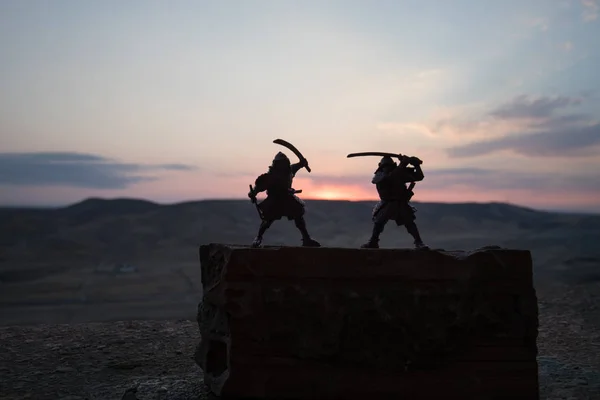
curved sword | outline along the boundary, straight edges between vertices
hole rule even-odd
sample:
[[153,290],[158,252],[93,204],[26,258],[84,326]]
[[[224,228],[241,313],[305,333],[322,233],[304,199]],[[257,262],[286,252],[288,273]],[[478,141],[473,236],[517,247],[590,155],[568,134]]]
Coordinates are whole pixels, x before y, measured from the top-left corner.
[[305,161],[306,163],[306,167],[305,165],[306,170],[310,173],[311,171],[310,166],[309,168],[308,163],[303,155],[299,152],[297,148],[290,143],[282,139],[274,139],[273,143],[281,145],[287,148],[295,154],[301,161]]
[[[359,153],[351,153],[347,155],[347,158],[359,157],[364,156],[378,156],[382,157],[389,156],[389,157],[401,159],[404,155],[400,154],[381,152],[361,152]],[[411,182],[407,188],[410,194],[409,201],[410,199],[414,193],[412,192],[416,184],[416,182]],[[422,160],[416,159],[418,160],[418,164],[422,164]]]
[[366,156],[378,156],[383,157],[388,156],[394,158],[399,158],[403,155],[397,153],[377,152],[362,152],[358,153],[352,153],[347,155],[347,158],[359,157]]
[[[375,156],[384,157],[388,156],[389,157],[401,159],[404,155],[396,153],[378,152],[361,152],[359,153],[352,153],[347,155],[347,158],[349,158],[367,156]],[[419,162],[420,165],[423,162]]]

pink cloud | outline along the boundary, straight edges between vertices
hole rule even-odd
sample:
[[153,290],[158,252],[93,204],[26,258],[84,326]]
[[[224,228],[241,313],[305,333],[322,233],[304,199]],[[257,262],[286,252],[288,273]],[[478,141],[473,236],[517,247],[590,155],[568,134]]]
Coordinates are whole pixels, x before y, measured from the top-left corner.
[[600,13],[600,2],[597,0],[580,0],[583,7],[582,17],[584,21],[588,22],[595,21],[598,17]]
[[[470,143],[463,143],[447,149],[449,155],[453,157],[471,157],[491,154],[500,151],[507,151],[525,156],[544,156],[555,157],[594,156],[597,148],[600,144],[600,124],[593,116],[574,112],[568,109],[582,104],[584,99],[580,97],[556,96],[528,96],[522,95],[489,111],[486,115],[482,116],[482,121],[491,121],[500,130],[497,135],[492,135]],[[460,126],[462,121],[450,121],[451,126]]]
[[453,143],[463,143],[465,139],[479,139],[500,137],[511,131],[533,130],[532,125],[539,119],[535,118],[507,119],[499,119],[486,113],[486,111],[478,108],[468,108],[458,107],[453,109],[438,110],[425,121],[404,123],[383,123],[378,125],[378,129],[391,133],[399,134],[409,132],[415,132],[429,138],[441,139]]
[[378,128],[391,133],[405,135],[410,131],[429,139],[427,145],[431,149],[446,154],[428,157],[438,162],[436,166],[451,165],[453,158],[486,155],[499,151],[510,151],[521,155],[562,156],[590,155],[594,151],[592,147],[600,144],[597,132],[600,126],[598,121],[591,115],[574,112],[572,108],[581,106],[589,96],[542,96],[520,95],[504,103],[491,107],[486,107],[480,104],[474,104],[461,107],[438,109],[427,121],[391,123],[380,124]]

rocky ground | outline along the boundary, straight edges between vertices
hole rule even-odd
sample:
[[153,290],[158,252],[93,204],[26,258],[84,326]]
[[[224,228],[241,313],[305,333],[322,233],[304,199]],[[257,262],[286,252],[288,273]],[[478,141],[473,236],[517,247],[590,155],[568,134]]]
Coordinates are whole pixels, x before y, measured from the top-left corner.
[[538,290],[540,321],[538,340],[538,359],[541,395],[540,399],[600,399],[600,282],[569,286],[558,284],[546,287],[542,291]]
[[190,358],[199,339],[197,326],[193,321],[135,321],[131,322],[25,326],[5,327],[0,329],[1,348],[0,353],[1,399],[91,399],[120,399],[128,389],[137,388],[137,399],[206,399],[211,398],[201,384],[201,371]]
[[[193,400],[213,398],[202,385],[201,372],[191,358],[199,336],[195,321],[182,320],[178,321],[141,321],[60,325],[12,326],[0,328],[0,399],[120,399],[128,389],[137,389],[136,398],[142,400]],[[600,308],[598,304],[598,286],[586,285],[565,287],[548,287],[539,293],[540,327],[538,343],[541,399],[600,399]]]

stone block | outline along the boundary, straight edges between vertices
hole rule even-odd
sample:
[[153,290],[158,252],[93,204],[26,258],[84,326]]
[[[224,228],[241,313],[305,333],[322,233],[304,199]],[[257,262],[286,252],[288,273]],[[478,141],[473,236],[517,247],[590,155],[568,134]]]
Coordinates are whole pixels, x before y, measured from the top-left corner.
[[277,247],[256,249],[240,246],[209,244],[200,247],[200,258],[204,297],[198,308],[198,321],[201,338],[194,357],[204,372],[204,381],[216,395],[233,398],[324,399],[430,398],[538,399],[537,339],[538,327],[538,309],[533,280],[530,251],[493,248],[470,251]]

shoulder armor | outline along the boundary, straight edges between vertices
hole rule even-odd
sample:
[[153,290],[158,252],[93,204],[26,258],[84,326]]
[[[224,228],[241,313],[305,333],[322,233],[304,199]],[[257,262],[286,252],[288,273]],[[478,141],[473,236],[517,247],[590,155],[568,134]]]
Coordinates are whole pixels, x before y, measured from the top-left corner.
[[267,183],[269,179],[269,175],[268,173],[264,173],[257,177],[255,181],[255,186],[265,186]]

